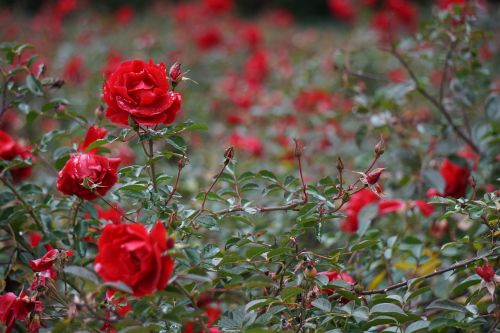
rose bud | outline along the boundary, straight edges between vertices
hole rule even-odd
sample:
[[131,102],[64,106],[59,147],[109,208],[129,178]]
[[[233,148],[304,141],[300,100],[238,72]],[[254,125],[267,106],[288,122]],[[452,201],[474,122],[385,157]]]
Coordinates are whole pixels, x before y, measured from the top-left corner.
[[369,185],[373,185],[377,183],[382,173],[385,169],[383,168],[377,168],[371,172],[367,174],[366,179],[366,180]]
[[306,267],[305,271],[304,269],[304,276],[307,278],[312,279],[317,275],[317,271],[315,267],[313,265],[309,264]]
[[376,145],[374,149],[376,156],[381,156],[385,151],[385,142],[383,138],[381,138],[379,142]]
[[492,265],[488,262],[487,262],[481,266],[479,266],[475,268],[475,272],[486,282],[490,282],[494,279],[495,271]]
[[176,62],[170,67],[169,72],[169,76],[172,81],[173,82],[177,83],[182,80],[181,64]]

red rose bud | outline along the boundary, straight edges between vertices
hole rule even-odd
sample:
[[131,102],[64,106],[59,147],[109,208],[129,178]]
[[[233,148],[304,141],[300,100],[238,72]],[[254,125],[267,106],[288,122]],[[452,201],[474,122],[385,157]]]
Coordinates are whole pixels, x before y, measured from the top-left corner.
[[169,72],[169,76],[172,81],[176,83],[182,80],[181,64],[176,62],[170,67]]
[[484,265],[476,267],[475,270],[476,273],[486,282],[491,282],[493,279],[495,274],[495,270],[494,269],[489,262],[486,262]]
[[369,185],[373,185],[377,183],[382,173],[385,169],[383,168],[378,168],[367,174],[366,179],[366,180]]
[[224,154],[224,156],[227,160],[231,160],[234,156],[234,148],[232,147],[228,147],[230,148],[227,148]]

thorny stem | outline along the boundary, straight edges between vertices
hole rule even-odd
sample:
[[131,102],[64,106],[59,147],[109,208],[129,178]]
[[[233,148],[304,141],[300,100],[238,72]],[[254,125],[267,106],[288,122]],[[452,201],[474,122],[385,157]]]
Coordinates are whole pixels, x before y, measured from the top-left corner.
[[158,192],[156,176],[155,162],[154,159],[154,148],[153,144],[154,144],[152,139],[150,139],[149,141],[148,139],[149,151],[149,156],[148,154],[149,160],[149,164],[151,172],[151,179],[153,184],[153,188],[155,192]]
[[[451,271],[464,267],[478,260],[485,258],[494,254],[494,252],[500,247],[497,247],[482,255],[477,256],[457,263],[446,268],[434,272],[416,278],[427,279]],[[368,295],[381,294],[385,294],[389,291],[401,288],[407,286],[409,282],[416,279],[410,279],[412,280],[407,280],[384,288],[357,292],[358,295],[362,295],[364,296]]]
[[24,200],[20,194],[5,176],[1,176],[0,179],[4,184],[14,195],[28,213],[32,218],[37,225],[41,232],[43,233],[43,226],[41,221],[35,213],[35,212],[31,206]]
[[[113,209],[116,209],[116,206],[114,205],[106,199],[103,196],[99,195],[99,198],[107,205]],[[122,217],[130,222],[136,223],[135,222],[133,219],[131,219],[124,214],[122,214]]]
[[73,205],[71,211],[71,216],[70,218],[71,224],[73,227],[73,240],[76,245],[77,238],[76,240],[76,230],[78,213],[81,206],[83,202],[83,200],[79,198],[77,198],[77,199]]
[[173,187],[171,193],[170,191],[169,195],[165,201],[165,206],[167,206],[169,202],[170,202],[174,195],[177,191],[180,178],[181,174],[181,172],[184,166],[184,161],[183,163],[184,156],[178,163],[178,168],[175,183]]
[[[199,309],[199,308],[196,303],[196,301],[189,291],[186,290],[181,284],[176,281],[173,282],[173,283],[181,292],[183,294],[189,299],[192,305],[195,309]],[[204,332],[209,332],[207,327],[205,323],[204,323],[202,319],[199,319],[199,323],[201,324],[203,331]]]
[[455,133],[472,148],[475,152],[479,154],[481,153],[478,147],[453,121],[452,117],[449,113],[445,106],[441,103],[426,90],[422,87],[416,75],[408,63],[399,53],[394,44],[388,52],[395,56],[408,73],[415,85],[416,90],[425,98],[432,104],[436,107],[436,108],[445,118],[447,122],[452,128]]

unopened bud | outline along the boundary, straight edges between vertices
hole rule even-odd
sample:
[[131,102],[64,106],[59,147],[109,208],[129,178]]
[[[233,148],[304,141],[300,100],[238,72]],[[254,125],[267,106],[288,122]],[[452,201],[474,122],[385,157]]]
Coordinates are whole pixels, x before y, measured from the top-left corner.
[[294,154],[297,158],[301,157],[304,149],[304,147],[300,141],[296,139],[294,139],[295,145],[295,149]]
[[183,156],[182,158],[178,160],[178,168],[180,169],[184,168],[187,164],[187,158],[186,158]]
[[383,138],[381,137],[379,142],[375,145],[374,151],[377,157],[381,156],[385,151],[385,142]]
[[173,83],[177,83],[182,79],[181,64],[176,62],[170,67],[169,72],[169,76]]
[[96,119],[99,121],[103,119],[104,117],[104,107],[101,105],[99,105],[94,111]]
[[224,154],[224,156],[226,159],[228,161],[232,159],[233,159],[234,155],[234,148],[232,147],[228,147],[230,148],[227,148]]
[[383,168],[377,168],[371,172],[367,174],[366,179],[366,180],[369,185],[373,185],[377,183],[381,175],[385,169]]
[[344,168],[344,164],[340,156],[338,156],[337,159],[337,166],[336,166],[338,171],[342,171]]

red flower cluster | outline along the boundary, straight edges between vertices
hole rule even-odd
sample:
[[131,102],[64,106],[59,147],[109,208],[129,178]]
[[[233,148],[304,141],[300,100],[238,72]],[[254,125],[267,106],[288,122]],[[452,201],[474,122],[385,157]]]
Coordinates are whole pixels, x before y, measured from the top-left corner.
[[[96,148],[87,153],[77,153],[73,154],[59,173],[59,175],[56,186],[63,193],[69,195],[75,195],[84,200],[94,200],[100,196],[104,196],[117,181],[117,170],[121,160],[114,158],[109,158],[95,154]],[[108,131],[92,126],[88,131],[83,143],[79,147],[80,150],[85,150],[93,141],[103,138]]]
[[174,259],[165,252],[173,247],[173,240],[168,238],[165,228],[161,222],[157,222],[150,232],[141,224],[110,224],[106,225],[98,242],[98,253],[95,259],[95,271],[104,281],[113,282],[121,281],[126,284],[132,289],[135,296],[143,296],[165,288],[170,277],[174,270]]
[[[0,159],[8,161],[12,160],[18,157],[24,160],[34,157],[28,148],[22,146],[13,139],[10,135],[5,132],[0,130]],[[25,166],[16,168],[10,170],[10,172],[14,181],[18,181],[23,180],[31,176],[32,168],[31,166]]]
[[104,99],[108,106],[106,114],[110,121],[121,125],[125,125],[129,124],[129,116],[138,123],[142,125],[150,126],[162,123],[169,124],[175,120],[176,115],[180,110],[182,99],[180,94],[173,91],[169,91],[169,85],[166,66],[162,63],[158,64],[154,64],[150,59],[149,63],[138,60],[122,62],[117,69],[108,78],[104,84]]

